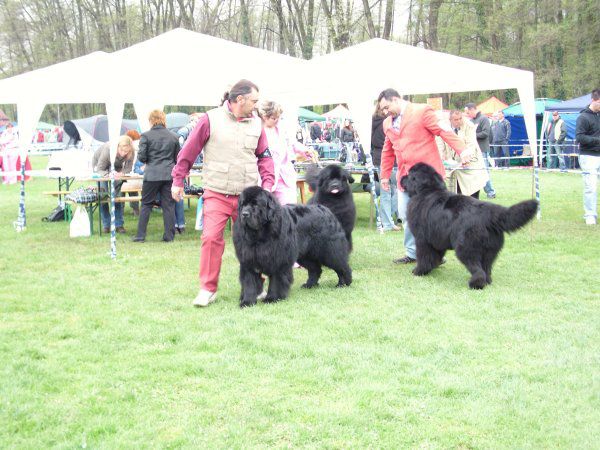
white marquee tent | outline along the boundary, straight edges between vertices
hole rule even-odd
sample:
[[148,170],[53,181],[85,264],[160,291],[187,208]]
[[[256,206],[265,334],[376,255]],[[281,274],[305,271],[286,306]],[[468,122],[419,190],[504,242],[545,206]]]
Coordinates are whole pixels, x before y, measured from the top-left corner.
[[402,94],[419,94],[517,88],[523,108],[529,137],[533,144],[536,139],[533,81],[533,73],[414,47],[380,39],[375,39],[306,61],[243,45],[182,29],[177,29],[111,54],[99,52],[0,81],[0,103],[17,103],[23,143],[28,141],[29,122],[35,123],[47,103],[106,103],[113,137],[117,135],[124,102],[134,103],[139,118],[145,118],[149,109],[166,105],[216,105],[226,87],[241,78],[248,78],[258,84],[263,98],[272,98],[286,105],[298,104],[307,105],[338,103],[348,103],[363,143],[369,143],[370,121],[374,100],[382,89],[392,86]]
[[516,88],[522,104],[530,143],[535,148],[536,132],[533,73],[526,71],[483,62],[406,45],[381,39],[373,39],[345,49],[311,59],[308,69],[311,73],[330,74],[319,79],[309,78],[310,86],[304,87],[301,98],[301,105],[347,103],[363,145],[370,145],[371,123],[375,100],[383,89],[394,88],[402,95],[477,91]]
[[[146,117],[151,109],[172,105],[217,105],[227,87],[242,78],[250,79],[260,87],[262,97],[279,101],[287,111],[297,111],[297,106],[347,102],[364,146],[369,146],[374,101],[381,90],[392,86],[402,94],[419,94],[517,88],[522,105],[530,141],[534,146],[536,138],[533,73],[409,46],[380,39],[375,39],[307,61],[243,45],[182,29],[177,29],[111,54],[97,52],[0,81],[0,103],[17,103],[21,148],[26,149],[45,104],[61,103],[105,103],[109,122],[110,141],[116,145],[125,103],[133,103],[142,128],[147,129]],[[288,125],[296,122],[288,116]]]

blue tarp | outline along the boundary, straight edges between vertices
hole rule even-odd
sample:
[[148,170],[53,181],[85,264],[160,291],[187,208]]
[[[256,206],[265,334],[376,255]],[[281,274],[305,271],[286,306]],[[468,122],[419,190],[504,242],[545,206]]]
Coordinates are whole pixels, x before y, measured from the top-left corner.
[[[542,115],[545,109],[550,105],[558,103],[561,103],[561,100],[556,99],[544,98],[535,99],[535,105],[536,115]],[[523,114],[520,102],[517,102],[503,110],[504,116],[523,116]]]
[[[527,139],[527,135],[523,117],[505,117],[511,123],[511,134],[510,145],[520,143],[522,145]],[[575,133],[576,121],[578,114],[564,114],[560,116],[564,121],[567,127],[567,139],[575,139]],[[540,137],[538,129],[538,138]]]
[[575,139],[576,122],[581,110],[587,107],[591,102],[591,93],[583,96],[571,99],[555,104],[550,105],[546,107],[546,111],[558,111],[561,117],[564,121],[567,127],[567,139]]
[[591,102],[591,93],[583,96],[567,100],[559,103],[548,105],[546,107],[546,111],[572,112],[575,112],[579,113],[582,109],[586,108]]

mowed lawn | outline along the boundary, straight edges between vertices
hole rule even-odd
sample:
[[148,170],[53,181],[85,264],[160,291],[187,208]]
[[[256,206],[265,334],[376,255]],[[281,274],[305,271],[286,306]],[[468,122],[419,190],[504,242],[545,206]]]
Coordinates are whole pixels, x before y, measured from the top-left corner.
[[[241,310],[238,306],[238,268],[228,231],[218,302],[203,310],[190,306],[198,288],[199,232],[193,231],[195,206],[187,214],[188,232],[169,244],[161,242],[162,217],[154,212],[145,244],[130,243],[137,221],[126,207],[126,237],[118,236],[116,261],[109,257],[109,236],[70,239],[66,223],[42,223],[57,201],[40,193],[56,188],[56,181],[38,178],[27,184],[27,231],[19,234],[12,227],[18,211],[19,185],[0,187],[0,448],[263,448],[267,447],[352,448],[544,448],[597,449],[600,432],[600,227],[585,226],[582,217],[582,179],[577,174],[542,174],[542,219],[509,237],[494,269],[494,284],[480,292],[467,289],[468,272],[449,251],[447,264],[424,278],[412,277],[411,268],[392,265],[391,260],[402,255],[402,233],[378,234],[368,227],[368,194],[355,194],[359,214],[351,260],[355,280],[350,288],[335,289],[336,275],[326,269],[319,288],[309,291],[299,289],[307,274],[299,269],[290,297],[284,302]],[[513,170],[492,174],[500,203],[506,205],[531,197],[531,173]],[[43,168],[45,160],[37,159],[35,165]]]

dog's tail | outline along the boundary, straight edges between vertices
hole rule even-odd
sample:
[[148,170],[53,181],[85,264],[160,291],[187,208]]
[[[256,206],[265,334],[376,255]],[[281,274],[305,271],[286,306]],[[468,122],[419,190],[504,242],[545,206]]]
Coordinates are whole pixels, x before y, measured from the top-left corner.
[[499,221],[500,226],[503,231],[510,232],[514,231],[522,227],[530,221],[536,214],[538,207],[538,202],[535,200],[528,200],[516,204],[506,209],[500,214]]

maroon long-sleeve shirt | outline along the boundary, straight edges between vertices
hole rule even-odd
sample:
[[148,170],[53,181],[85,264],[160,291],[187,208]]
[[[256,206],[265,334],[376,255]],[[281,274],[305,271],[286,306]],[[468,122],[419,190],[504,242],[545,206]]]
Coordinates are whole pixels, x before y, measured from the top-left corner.
[[[173,181],[173,186],[179,187],[183,187],[183,180],[188,175],[193,164],[204,147],[210,136],[210,122],[207,114],[204,114],[199,120],[196,126],[192,131],[178,155],[177,162],[172,171]],[[257,144],[256,152],[258,169],[262,182],[262,187],[270,192],[274,182],[274,163],[268,151],[268,144],[266,135],[263,128]],[[240,120],[247,120],[242,117]]]

